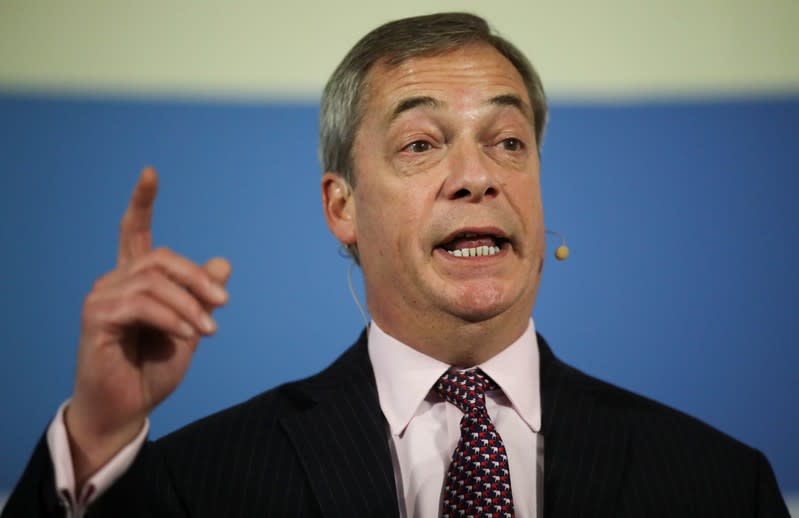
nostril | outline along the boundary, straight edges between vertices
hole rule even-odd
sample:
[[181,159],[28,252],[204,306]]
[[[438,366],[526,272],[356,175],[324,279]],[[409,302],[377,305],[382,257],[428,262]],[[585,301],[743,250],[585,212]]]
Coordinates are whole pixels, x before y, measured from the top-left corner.
[[462,188],[455,192],[453,197],[456,199],[467,197],[469,197],[471,194],[469,190],[465,188]]
[[485,191],[484,196],[488,197],[492,197],[497,195],[497,190],[493,187],[488,187]]

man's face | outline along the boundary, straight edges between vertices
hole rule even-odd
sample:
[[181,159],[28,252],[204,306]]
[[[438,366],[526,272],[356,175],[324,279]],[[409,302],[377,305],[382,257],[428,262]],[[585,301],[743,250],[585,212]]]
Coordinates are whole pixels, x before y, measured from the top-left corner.
[[543,216],[540,193],[538,148],[534,133],[530,101],[522,78],[511,63],[488,45],[471,45],[439,56],[410,59],[392,69],[379,63],[369,72],[366,110],[355,140],[354,230],[365,280],[369,309],[381,328],[402,339],[445,325],[494,321],[524,330],[535,300],[544,248]]

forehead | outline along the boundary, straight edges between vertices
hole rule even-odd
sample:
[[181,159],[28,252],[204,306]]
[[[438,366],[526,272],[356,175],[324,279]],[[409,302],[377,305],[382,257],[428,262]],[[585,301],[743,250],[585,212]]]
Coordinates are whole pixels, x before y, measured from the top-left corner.
[[364,117],[389,117],[408,98],[427,97],[440,100],[442,105],[456,109],[502,95],[512,95],[521,99],[525,111],[532,120],[532,108],[525,84],[519,72],[510,61],[490,45],[482,43],[459,47],[446,52],[430,56],[420,56],[407,59],[396,65],[389,65],[384,61],[376,63],[367,74],[366,102],[364,108]]

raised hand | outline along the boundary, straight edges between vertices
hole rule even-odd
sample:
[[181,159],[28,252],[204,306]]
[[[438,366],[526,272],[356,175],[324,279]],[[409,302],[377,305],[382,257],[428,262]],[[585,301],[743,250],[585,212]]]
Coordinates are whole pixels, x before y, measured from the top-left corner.
[[114,270],[99,277],[84,301],[76,378],[73,395],[65,414],[77,486],[83,482],[137,435],[149,413],[178,386],[186,371],[201,336],[211,334],[217,330],[210,311],[227,301],[224,285],[232,269],[225,259],[215,258],[200,266],[166,248],[152,249],[151,219],[157,191],[158,178],[154,168],[145,168],[142,172],[121,222],[118,259]]

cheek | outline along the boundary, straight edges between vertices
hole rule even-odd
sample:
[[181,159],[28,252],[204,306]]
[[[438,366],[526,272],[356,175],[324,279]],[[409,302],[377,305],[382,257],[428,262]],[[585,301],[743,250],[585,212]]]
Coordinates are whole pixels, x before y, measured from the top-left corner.
[[[429,254],[428,243],[431,233],[432,211],[438,190],[437,175],[430,171],[423,175],[409,176],[401,176],[383,164],[374,164],[368,169],[373,175],[362,175],[356,188],[357,238],[359,242],[359,249],[388,263],[401,263],[412,268],[420,259],[420,255]],[[392,268],[390,264],[378,265],[373,266],[381,269]]]
[[400,193],[387,190],[384,186],[371,186],[360,192],[357,201],[357,236],[359,243],[359,248],[368,254],[382,258],[389,256],[396,256],[402,249],[402,241],[409,225],[409,214],[403,209],[409,205],[402,197]]
[[510,189],[518,195],[513,198],[513,204],[521,215],[526,225],[534,229],[543,226],[543,212],[540,191],[536,180],[525,179],[525,181],[520,182]]
[[512,203],[519,216],[522,226],[522,230],[529,238],[527,250],[534,256],[542,256],[545,249],[545,228],[543,214],[543,209],[539,190],[537,180],[527,179],[523,182],[516,184],[514,192],[518,194],[517,196],[512,198]]

